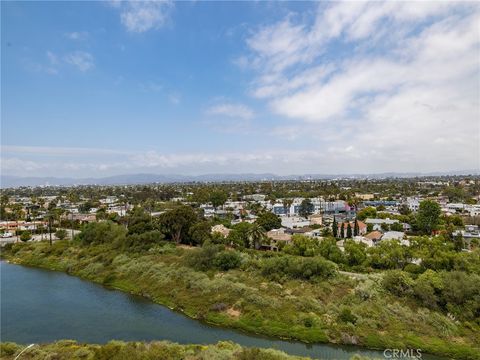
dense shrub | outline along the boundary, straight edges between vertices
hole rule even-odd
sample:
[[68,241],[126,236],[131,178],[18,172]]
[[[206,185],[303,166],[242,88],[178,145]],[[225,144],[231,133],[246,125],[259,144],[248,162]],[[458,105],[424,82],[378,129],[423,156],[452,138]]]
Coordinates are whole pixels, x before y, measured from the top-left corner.
[[187,260],[188,264],[192,267],[198,270],[207,270],[212,268],[214,258],[220,251],[224,250],[224,246],[222,245],[205,244],[202,248],[191,253]]
[[237,268],[240,266],[241,262],[241,257],[239,253],[235,251],[222,251],[217,254],[216,255],[213,260],[213,265],[217,268],[225,271],[231,269]]
[[264,275],[277,280],[283,277],[297,278],[300,279],[310,279],[315,277],[322,278],[329,278],[335,275],[337,268],[335,264],[319,256],[310,258],[298,257],[287,255],[283,256],[275,257],[267,259],[264,259],[261,265],[262,272]]
[[400,297],[411,297],[418,301],[419,304],[433,310],[441,310],[453,314],[458,318],[464,320],[474,320],[480,323],[480,280],[480,276],[459,271],[443,271],[439,273],[432,270],[428,270],[422,274],[415,280],[407,273],[399,270],[387,271],[383,278],[382,284],[384,288],[393,294]]
[[413,281],[409,274],[405,272],[398,270],[394,270],[386,272],[383,278],[382,284],[385,289],[398,296],[402,296],[409,295],[412,291]]
[[461,319],[470,320],[476,319],[480,321],[480,276],[459,271],[453,271],[451,272],[442,272],[440,275],[443,282],[441,293],[440,303],[444,306],[447,311],[454,314]]
[[357,320],[357,318],[352,312],[349,308],[343,308],[340,313],[339,312],[338,319],[342,322],[355,324]]
[[441,291],[443,287],[443,282],[440,276],[436,272],[431,270],[427,270],[427,271],[420,275],[415,282],[413,288],[413,292],[415,297],[425,306],[431,309],[436,309],[438,306],[438,302]]
[[291,243],[283,247],[282,251],[288,254],[294,255],[305,256],[316,256],[319,252],[319,241],[316,239],[302,235],[293,235]]
[[188,264],[198,270],[203,270],[203,271],[215,268],[224,271],[239,267],[242,261],[242,258],[239,252],[232,250],[225,250],[225,246],[221,245],[206,243],[202,248],[192,253],[188,259]]
[[67,236],[68,235],[66,230],[64,229],[60,229],[55,232],[55,237],[61,240],[65,239]]
[[24,242],[25,242],[31,239],[32,237],[31,232],[29,231],[23,231],[20,236],[20,240]]
[[132,234],[127,236],[123,244],[125,248],[128,248],[132,250],[149,250],[152,246],[160,244],[164,238],[164,234],[157,230],[153,230],[144,233],[138,234]]
[[111,244],[120,245],[124,243],[126,234],[126,230],[123,226],[110,222],[99,222],[97,223],[90,223],[84,226],[81,232],[77,236],[77,238],[81,243],[86,245],[90,244],[107,243]]

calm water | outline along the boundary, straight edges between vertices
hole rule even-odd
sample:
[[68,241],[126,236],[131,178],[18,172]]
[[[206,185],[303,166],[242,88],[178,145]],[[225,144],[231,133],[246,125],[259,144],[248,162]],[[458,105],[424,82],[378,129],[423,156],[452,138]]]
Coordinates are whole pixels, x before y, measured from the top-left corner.
[[279,349],[291,354],[327,359],[348,359],[355,353],[370,356],[383,357],[383,352],[366,350],[356,347],[340,347],[328,345],[306,345],[301,343],[276,340],[249,335],[231,330],[206,325],[144,299],[100,286],[63,273],[27,267],[0,262],[1,280],[1,340],[28,344],[32,343],[49,342],[61,339],[74,339],[81,342],[104,343],[112,339],[125,340],[168,340],[180,343],[215,343],[221,340],[230,340],[245,346],[266,347]]

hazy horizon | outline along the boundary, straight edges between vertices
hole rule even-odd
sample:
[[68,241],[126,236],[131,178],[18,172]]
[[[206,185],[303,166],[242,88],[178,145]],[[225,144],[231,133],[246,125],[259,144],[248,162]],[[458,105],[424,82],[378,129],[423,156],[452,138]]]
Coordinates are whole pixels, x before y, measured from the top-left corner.
[[28,177],[46,177],[96,178],[140,173],[172,175],[271,173],[283,176],[295,174],[358,174],[451,172],[480,169],[480,64],[479,4],[472,2],[300,2],[1,2],[2,54],[2,145],[1,174]]

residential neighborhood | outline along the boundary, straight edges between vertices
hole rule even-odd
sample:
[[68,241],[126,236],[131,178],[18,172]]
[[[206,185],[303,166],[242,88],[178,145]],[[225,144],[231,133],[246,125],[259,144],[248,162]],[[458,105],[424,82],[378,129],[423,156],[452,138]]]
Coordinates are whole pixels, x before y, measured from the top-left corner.
[[[78,194],[72,195],[72,188],[28,188],[5,190],[2,199],[2,218],[0,222],[1,244],[19,241],[23,233],[23,241],[47,239],[52,232],[55,241],[57,229],[65,229],[59,233],[61,238],[70,238],[80,231],[83,225],[94,222],[114,221],[122,223],[134,208],[140,206],[153,218],[158,217],[179,204],[197,208],[205,219],[211,222],[211,233],[227,238],[232,230],[241,223],[256,224],[266,212],[278,219],[273,229],[266,225],[262,249],[276,251],[291,243],[296,236],[305,236],[321,242],[323,238],[333,235],[340,250],[344,249],[344,242],[350,239],[367,247],[376,246],[385,241],[396,240],[403,246],[409,246],[409,237],[417,235],[419,231],[415,218],[423,200],[429,200],[439,205],[441,221],[449,223],[452,228],[442,227],[454,236],[464,238],[462,249],[467,252],[479,237],[480,207],[477,191],[479,179],[474,177],[467,181],[455,178],[440,182],[416,180],[417,194],[400,194],[386,196],[380,192],[355,192],[356,182],[343,180],[307,183],[309,187],[334,186],[340,189],[337,195],[305,197],[277,197],[272,195],[272,183],[252,184],[248,186],[261,188],[268,184],[269,191],[242,195],[242,191],[232,192],[217,189],[215,184],[207,185],[210,193],[202,198],[198,191],[205,192],[205,185],[146,186],[141,190],[155,194],[155,187],[169,193],[164,200],[144,199],[139,203],[137,198],[138,186],[95,188],[95,197],[84,194],[92,190],[88,187],[79,189]],[[452,187],[461,192],[474,191],[467,202],[460,202],[458,198],[449,199],[448,194]],[[244,188],[241,184],[223,184],[221,188]],[[431,235],[439,234],[440,228],[432,229]],[[118,195],[102,195],[114,191]],[[285,188],[289,183],[278,183]],[[425,187],[430,188],[430,193],[425,193]],[[339,186],[345,182],[352,186]],[[44,191],[49,195],[40,195]]]

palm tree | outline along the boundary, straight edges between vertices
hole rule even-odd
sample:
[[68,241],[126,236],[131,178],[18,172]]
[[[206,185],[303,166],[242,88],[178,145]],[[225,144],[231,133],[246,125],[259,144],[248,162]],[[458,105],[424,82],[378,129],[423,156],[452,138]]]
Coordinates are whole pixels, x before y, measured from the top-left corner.
[[52,245],[52,224],[54,221],[56,217],[56,216],[55,212],[51,210],[47,213],[46,218],[48,222],[49,241],[50,245]]
[[290,215],[290,208],[293,202],[293,200],[291,199],[284,199],[283,202],[283,206],[285,210],[286,215],[289,217]]
[[258,250],[265,242],[266,238],[265,231],[262,227],[255,223],[254,223],[250,229],[248,230],[247,235],[250,247],[254,246],[253,247]]

